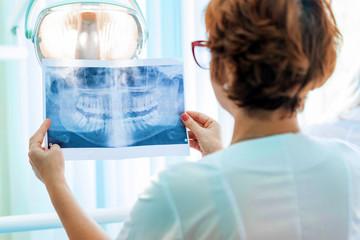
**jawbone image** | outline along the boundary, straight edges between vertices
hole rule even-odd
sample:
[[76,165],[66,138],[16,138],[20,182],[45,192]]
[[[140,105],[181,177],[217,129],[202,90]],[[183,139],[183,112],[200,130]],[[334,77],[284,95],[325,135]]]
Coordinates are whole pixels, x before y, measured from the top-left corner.
[[[186,129],[179,117],[184,111],[184,96],[183,65],[181,61],[175,60],[167,60],[147,59],[145,60],[110,61],[76,60],[68,61],[44,60],[43,67],[45,114],[52,122],[47,134],[47,148],[54,144],[58,144],[64,151],[68,149],[79,150],[66,155],[71,159],[80,159],[92,156],[96,159],[140,157],[170,155],[166,152],[172,152],[178,155],[186,155],[188,151],[188,141]],[[113,156],[108,153],[104,157],[104,148],[111,149],[118,148],[122,149],[138,147],[133,151],[122,151],[113,152]],[[91,155],[81,154],[80,149],[84,152],[90,149]],[[181,146],[181,151],[174,151],[174,146]],[[142,146],[147,146],[145,152]],[[171,145],[171,150],[165,147]],[[141,150],[145,154],[138,154]]]

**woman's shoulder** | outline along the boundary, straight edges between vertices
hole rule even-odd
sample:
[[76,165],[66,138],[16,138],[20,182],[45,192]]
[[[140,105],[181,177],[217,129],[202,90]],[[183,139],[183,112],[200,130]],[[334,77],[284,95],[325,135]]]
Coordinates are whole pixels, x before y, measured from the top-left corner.
[[353,143],[349,142],[339,139],[335,139],[333,140],[333,144],[337,149],[339,154],[344,160],[352,162],[360,166],[360,147],[357,145]]
[[348,152],[359,153],[360,149],[357,145],[348,141],[343,140],[342,138],[330,137],[329,137],[314,135],[312,133],[306,132],[304,136],[310,144],[316,147],[324,148],[325,150],[330,151],[334,151],[347,154]]
[[318,148],[319,151],[325,152],[330,156],[344,162],[351,167],[360,168],[360,147],[355,144],[341,139],[333,138],[328,138],[313,136],[307,136],[309,140],[313,143],[313,148]]

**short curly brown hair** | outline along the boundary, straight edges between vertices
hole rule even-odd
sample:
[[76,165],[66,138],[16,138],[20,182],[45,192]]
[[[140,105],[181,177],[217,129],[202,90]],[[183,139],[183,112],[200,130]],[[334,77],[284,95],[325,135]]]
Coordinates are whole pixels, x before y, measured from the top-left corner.
[[302,104],[303,100],[298,94],[308,85],[326,81],[333,73],[337,57],[337,49],[341,39],[341,35],[336,25],[335,19],[329,3],[325,0],[211,0],[206,11],[206,25],[209,36],[207,46],[212,51],[211,70],[211,75],[217,82],[224,84],[223,77],[227,72],[225,65],[231,66],[230,71],[234,78],[233,83],[228,91],[230,99],[234,100],[238,106],[250,112],[254,110],[265,110],[272,111],[282,108],[292,113],[296,112]]

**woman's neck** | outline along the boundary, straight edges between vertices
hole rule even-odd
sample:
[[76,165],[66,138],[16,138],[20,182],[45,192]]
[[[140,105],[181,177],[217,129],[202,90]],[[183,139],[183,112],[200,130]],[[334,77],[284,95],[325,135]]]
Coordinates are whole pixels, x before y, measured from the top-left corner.
[[283,112],[276,111],[270,115],[267,115],[266,118],[256,117],[249,117],[246,113],[242,112],[234,116],[235,120],[235,124],[234,129],[233,136],[231,144],[247,140],[259,138],[269,136],[288,133],[296,133],[300,131],[300,128],[297,119],[296,114],[290,117],[284,117]]

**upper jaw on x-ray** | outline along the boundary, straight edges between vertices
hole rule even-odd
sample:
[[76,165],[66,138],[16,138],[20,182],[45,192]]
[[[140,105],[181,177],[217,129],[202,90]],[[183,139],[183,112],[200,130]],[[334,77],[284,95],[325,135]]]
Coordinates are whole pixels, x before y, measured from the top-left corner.
[[[86,67],[75,68],[63,67],[44,67],[45,72],[47,104],[46,109],[58,106],[59,123],[51,126],[50,131],[70,131],[89,142],[102,147],[119,147],[130,146],[150,138],[162,132],[178,126],[180,120],[179,116],[183,110],[183,77],[176,67],[168,66],[140,66],[120,68]],[[174,133],[169,130],[167,134],[169,139],[174,138]],[[66,136],[61,140],[65,143],[70,141]]]

